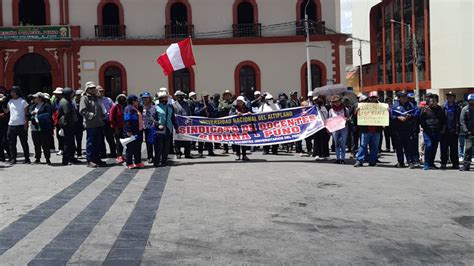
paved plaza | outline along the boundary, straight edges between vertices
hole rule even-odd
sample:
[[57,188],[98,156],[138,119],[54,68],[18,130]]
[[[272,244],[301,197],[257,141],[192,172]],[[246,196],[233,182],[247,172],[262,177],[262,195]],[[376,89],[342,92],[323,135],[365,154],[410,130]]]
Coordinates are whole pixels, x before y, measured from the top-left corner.
[[355,168],[350,164],[341,166],[326,162],[315,162],[309,158],[288,154],[263,156],[260,150],[250,155],[251,163],[236,162],[234,155],[180,160],[175,160],[177,166],[154,169],[128,170],[121,166],[91,169],[84,165],[59,167],[60,157],[53,154],[53,162],[59,166],[17,164],[11,168],[0,164],[0,264],[23,265],[139,265],[195,264],[200,265],[245,264],[249,265],[266,264],[402,264],[474,264],[474,176],[473,172],[445,171],[425,171],[394,168],[394,153],[384,154],[380,167]]

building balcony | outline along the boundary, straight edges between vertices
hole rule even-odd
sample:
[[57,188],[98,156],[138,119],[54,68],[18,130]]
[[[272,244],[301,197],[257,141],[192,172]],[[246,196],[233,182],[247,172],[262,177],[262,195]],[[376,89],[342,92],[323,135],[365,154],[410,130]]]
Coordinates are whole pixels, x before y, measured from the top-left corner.
[[124,25],[96,25],[95,28],[95,37],[101,39],[122,39],[126,37],[126,26]]
[[170,39],[180,39],[189,37],[193,38],[194,36],[194,25],[165,25],[165,38]]
[[[318,22],[314,21],[310,21],[308,22],[309,30],[309,35],[325,35],[326,33],[325,22],[323,21]],[[305,30],[305,21],[303,20],[299,20],[301,21],[296,21],[296,34],[299,35],[306,35]]]
[[262,28],[260,23],[256,23],[258,24],[233,24],[233,37],[261,37],[262,35]]

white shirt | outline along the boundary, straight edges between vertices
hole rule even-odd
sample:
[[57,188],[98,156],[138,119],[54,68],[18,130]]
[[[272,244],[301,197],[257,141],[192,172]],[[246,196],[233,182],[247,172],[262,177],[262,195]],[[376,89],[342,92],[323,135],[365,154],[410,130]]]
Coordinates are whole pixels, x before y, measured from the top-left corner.
[[264,104],[260,107],[259,113],[264,113],[269,112],[276,111],[280,110],[279,106],[274,103],[269,103],[271,104],[266,103]]
[[18,98],[16,99],[10,99],[7,105],[10,113],[10,119],[8,125],[11,126],[16,126],[25,125],[26,122],[25,117],[25,108],[28,107],[28,103],[22,98]]

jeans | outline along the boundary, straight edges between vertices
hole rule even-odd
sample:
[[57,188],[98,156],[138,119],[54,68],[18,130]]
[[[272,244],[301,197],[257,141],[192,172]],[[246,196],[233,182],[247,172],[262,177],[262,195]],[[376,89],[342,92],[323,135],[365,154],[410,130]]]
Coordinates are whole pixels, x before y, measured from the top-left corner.
[[407,162],[407,163],[411,164],[416,162],[415,158],[415,151],[414,151],[418,146],[414,146],[415,144],[414,140],[414,136],[415,135],[410,132],[400,131],[395,129],[393,133],[395,150],[396,150],[397,160],[399,164],[404,164],[405,162],[405,157]]
[[334,144],[335,142],[335,146],[336,158],[338,160],[345,160],[346,150],[346,143],[348,132],[348,128],[346,127],[342,129],[332,133]]
[[34,145],[35,155],[35,157],[38,161],[41,157],[41,150],[43,150],[44,155],[45,159],[49,160],[50,158],[50,131],[33,131],[31,132]]
[[425,144],[425,148],[424,161],[425,159],[424,165],[427,166],[434,166],[434,162],[438,147],[439,143],[440,135],[440,133],[430,132],[424,132],[423,135]]
[[[103,138],[102,136],[100,144],[101,149],[100,150],[101,156],[106,157],[107,157],[105,142],[106,139],[109,146],[111,157],[116,157],[116,149],[114,135],[113,129],[111,128],[110,123],[108,120],[104,120],[104,125],[102,128],[103,134]],[[105,140],[104,141],[104,136],[105,138]]]
[[465,136],[465,151],[463,165],[465,169],[469,169],[470,167],[473,152],[474,152],[473,148],[474,144],[474,134],[470,133],[472,134],[470,135]]
[[458,166],[459,164],[458,149],[458,135],[455,133],[446,133],[441,136],[440,144],[441,146],[441,163],[442,165],[446,165],[448,161],[448,157],[449,157],[453,166]]
[[[151,130],[149,129],[144,129],[145,141],[147,153],[147,159],[153,159],[153,153],[154,145],[148,141],[150,136],[149,137]],[[155,138],[156,140],[156,135]]]
[[98,162],[100,159],[99,155],[100,147],[101,140],[103,140],[103,134],[102,129],[101,127],[98,127],[94,128],[87,128],[86,130],[87,134],[86,139],[86,157],[88,162]]
[[11,156],[11,160],[15,161],[17,157],[17,137],[19,137],[24,154],[25,160],[25,161],[29,161],[29,147],[28,143],[27,130],[26,130],[24,125],[19,125],[21,126],[10,126],[9,125],[7,134],[10,148]]
[[160,164],[165,165],[167,162],[168,156],[170,149],[171,134],[156,134],[155,137],[154,149],[155,153],[154,164],[156,166]]
[[465,145],[466,137],[463,133],[462,135],[459,135],[459,157],[461,158],[465,157],[464,156]]
[[358,161],[363,163],[365,161],[365,157],[368,152],[370,147],[369,160],[369,164],[374,164],[377,162],[379,149],[378,148],[381,136],[381,133],[378,132],[374,133],[364,132],[362,133],[361,134],[361,139],[359,148],[356,156]]

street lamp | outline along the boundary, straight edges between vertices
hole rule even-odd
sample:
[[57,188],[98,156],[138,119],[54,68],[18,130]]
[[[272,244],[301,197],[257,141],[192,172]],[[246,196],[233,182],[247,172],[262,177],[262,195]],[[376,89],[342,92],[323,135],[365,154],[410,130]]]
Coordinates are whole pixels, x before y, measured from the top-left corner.
[[415,84],[416,88],[415,93],[415,98],[420,104],[421,100],[419,86],[419,78],[418,59],[417,44],[416,40],[416,36],[415,32],[412,32],[411,28],[412,27],[408,24],[391,19],[390,22],[399,24],[408,28],[408,32],[412,33],[412,48],[415,66]]
[[310,45],[309,23],[309,20],[307,10],[309,4],[311,0],[307,0],[307,2],[305,6],[305,23],[306,43],[306,49],[307,69],[307,84],[308,92],[313,90],[312,87],[311,67],[311,63],[309,51]]

